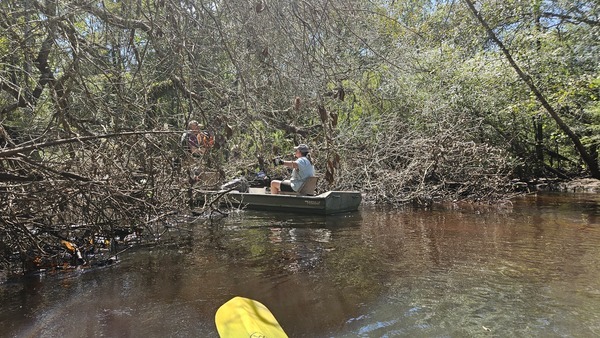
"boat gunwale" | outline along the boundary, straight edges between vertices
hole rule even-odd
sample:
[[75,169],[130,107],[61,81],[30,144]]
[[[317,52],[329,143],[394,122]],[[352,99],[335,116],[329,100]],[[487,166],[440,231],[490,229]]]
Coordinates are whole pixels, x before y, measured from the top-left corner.
[[[334,190],[325,192],[315,196],[301,195],[271,194],[249,193],[234,191],[226,193],[224,196],[225,198],[228,194],[234,201],[229,200],[233,205],[244,206],[249,209],[275,211],[310,212],[327,215],[341,213],[357,211],[362,201],[362,194],[358,191],[336,191]],[[329,200],[341,197],[340,194],[346,195],[349,198],[359,198],[358,204],[354,202],[342,207],[333,207],[327,202]],[[290,202],[300,202],[303,201],[319,201],[318,205],[300,205],[284,204]],[[246,202],[244,200],[247,196],[250,200]],[[268,203],[271,198],[273,203]],[[262,201],[258,201],[255,199],[262,199]],[[278,200],[281,204],[276,204]]]

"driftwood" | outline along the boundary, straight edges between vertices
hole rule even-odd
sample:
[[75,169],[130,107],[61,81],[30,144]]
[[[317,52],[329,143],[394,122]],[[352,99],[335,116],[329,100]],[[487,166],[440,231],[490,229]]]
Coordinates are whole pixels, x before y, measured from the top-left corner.
[[[151,131],[147,132],[127,132],[47,141],[0,150],[0,253],[0,269],[19,273],[61,269],[75,265],[90,266],[114,261],[116,253],[136,243],[160,243],[179,236],[184,229],[176,223],[189,221],[186,215],[189,211],[186,191],[192,188],[188,173],[205,169],[202,159],[189,159],[181,149],[179,142],[180,131]],[[197,207],[196,212],[206,210],[207,216],[211,211],[210,206]]]

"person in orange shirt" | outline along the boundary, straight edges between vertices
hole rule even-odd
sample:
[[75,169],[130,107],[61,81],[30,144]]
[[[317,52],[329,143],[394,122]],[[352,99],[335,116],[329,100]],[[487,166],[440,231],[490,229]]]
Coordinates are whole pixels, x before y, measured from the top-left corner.
[[214,146],[214,137],[206,131],[201,130],[202,126],[195,120],[193,120],[188,123],[188,130],[183,136],[183,141],[187,143],[188,151],[194,156],[199,156],[203,154],[208,150]]

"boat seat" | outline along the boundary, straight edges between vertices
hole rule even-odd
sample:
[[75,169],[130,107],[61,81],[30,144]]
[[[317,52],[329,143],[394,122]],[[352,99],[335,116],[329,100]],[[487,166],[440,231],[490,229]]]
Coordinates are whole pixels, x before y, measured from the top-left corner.
[[315,195],[316,187],[317,189],[318,176],[312,176],[307,178],[303,184],[297,192],[284,192],[280,191],[280,194],[293,195],[306,196],[310,196]]

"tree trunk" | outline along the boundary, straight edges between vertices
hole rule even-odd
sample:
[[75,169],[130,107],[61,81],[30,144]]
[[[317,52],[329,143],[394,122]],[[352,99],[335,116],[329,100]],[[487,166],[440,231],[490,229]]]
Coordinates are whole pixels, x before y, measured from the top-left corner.
[[506,47],[493,31],[477,10],[471,0],[464,0],[473,14],[485,29],[489,36],[501,50],[513,68],[522,80],[526,83],[545,109],[554,120],[562,131],[570,138],[584,163],[585,163],[593,178],[600,179],[600,168],[597,161],[586,149],[581,142],[580,138],[576,135],[562,119],[533,82],[533,79],[522,70],[513,58],[511,54]]

